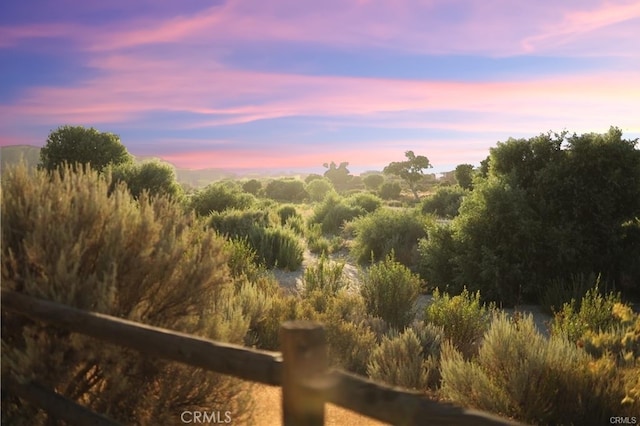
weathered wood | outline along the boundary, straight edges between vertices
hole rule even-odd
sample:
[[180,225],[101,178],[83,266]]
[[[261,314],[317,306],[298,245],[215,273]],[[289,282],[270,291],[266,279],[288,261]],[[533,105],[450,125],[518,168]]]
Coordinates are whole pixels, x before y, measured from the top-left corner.
[[71,425],[84,426],[119,426],[120,424],[102,415],[96,413],[64,397],[33,382],[25,383],[21,383],[5,374],[2,381],[3,390],[33,404],[33,405],[46,411],[48,415],[59,420],[63,420]]
[[283,358],[282,385],[283,426],[322,426],[324,422],[324,397],[323,392],[302,385],[302,383],[319,379],[326,375],[327,369],[326,339],[322,325],[306,321],[289,321],[282,325],[280,331],[280,339]]
[[33,319],[57,325],[65,329],[97,338],[111,343],[140,351],[147,355],[171,360],[244,379],[271,385],[280,385],[282,359],[280,353],[248,349],[238,345],[226,344],[173,331],[141,324],[106,315],[88,312],[73,308],[57,303],[39,299],[3,289],[1,295],[2,306],[5,310],[15,312]]
[[436,426],[457,425],[482,426],[515,425],[521,424],[511,420],[474,410],[462,408],[451,404],[428,399],[423,394],[385,385],[339,370],[332,370],[325,377],[323,382],[308,382],[308,387],[325,389],[327,401],[378,420],[396,425],[422,425],[427,424]]

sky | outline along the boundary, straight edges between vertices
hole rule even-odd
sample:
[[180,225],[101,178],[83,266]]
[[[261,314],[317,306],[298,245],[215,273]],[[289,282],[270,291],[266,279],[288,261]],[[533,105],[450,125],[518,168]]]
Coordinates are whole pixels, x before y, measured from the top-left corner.
[[159,157],[181,168],[268,169],[323,171],[322,163],[348,161],[350,171],[380,170],[392,161],[402,161],[407,149],[428,157],[435,171],[447,171],[462,163],[479,164],[497,142],[513,138],[529,138],[548,131],[605,132],[612,126],[621,128],[626,138],[640,138],[640,1],[562,0],[515,1],[511,0],[231,0],[111,0],[107,2],[79,0],[0,1],[0,145],[45,145],[48,133],[62,125],[82,125],[117,134],[132,155]]

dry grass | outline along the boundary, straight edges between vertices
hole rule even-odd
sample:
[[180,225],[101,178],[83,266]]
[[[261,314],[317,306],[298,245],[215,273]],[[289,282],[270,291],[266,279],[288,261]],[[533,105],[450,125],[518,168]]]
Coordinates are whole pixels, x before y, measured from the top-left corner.
[[[276,387],[256,384],[252,388],[252,395],[255,402],[255,416],[252,425],[259,426],[273,426],[282,424],[281,395],[281,387]],[[386,424],[341,408],[332,404],[326,404],[325,415],[325,425],[330,426],[344,426],[348,425],[369,426],[378,426]]]

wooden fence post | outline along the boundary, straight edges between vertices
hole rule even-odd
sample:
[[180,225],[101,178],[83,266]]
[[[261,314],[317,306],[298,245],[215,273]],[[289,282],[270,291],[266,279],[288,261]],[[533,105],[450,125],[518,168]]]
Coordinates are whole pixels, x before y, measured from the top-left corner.
[[305,321],[290,321],[282,324],[280,331],[280,342],[283,359],[282,378],[282,392],[283,426],[305,425],[312,426],[324,426],[324,412],[325,396],[321,390],[315,390],[310,386],[304,386],[313,383],[314,379],[321,380],[327,372],[327,353],[325,333],[321,324]]

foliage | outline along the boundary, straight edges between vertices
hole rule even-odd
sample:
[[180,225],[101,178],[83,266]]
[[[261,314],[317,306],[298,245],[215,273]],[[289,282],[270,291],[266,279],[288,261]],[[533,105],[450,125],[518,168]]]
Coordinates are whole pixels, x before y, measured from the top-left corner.
[[459,293],[463,288],[457,286],[455,280],[454,257],[457,251],[455,246],[456,242],[453,238],[453,234],[449,225],[433,224],[427,224],[426,229],[427,237],[419,240],[418,250],[419,254],[419,259],[418,271],[420,275],[426,282],[428,288],[432,289],[439,288],[447,292]]
[[605,359],[594,360],[574,344],[556,336],[548,340],[539,334],[530,315],[518,320],[510,320],[503,314],[494,320],[475,359],[467,362],[453,346],[445,344],[442,351],[441,372],[443,379],[442,392],[443,396],[457,403],[515,418],[532,424],[599,424],[607,422],[611,416],[630,416],[637,412],[638,405],[621,403],[625,394],[624,381]]
[[297,270],[302,263],[303,251],[298,235],[291,229],[283,227],[273,221],[268,212],[260,210],[227,210],[223,212],[212,213],[209,218],[208,224],[222,234],[234,239],[245,239],[257,255],[258,261],[270,268],[276,267],[291,270]]
[[303,280],[303,295],[307,295],[318,289],[324,297],[335,295],[340,290],[345,288],[348,284],[345,280],[343,276],[344,263],[331,262],[323,253],[315,265],[308,266],[305,270]]
[[149,161],[139,164],[127,163],[116,166],[111,169],[111,173],[114,185],[118,182],[124,182],[134,198],[138,199],[145,190],[150,196],[164,195],[176,198],[180,197],[183,191],[176,179],[175,169],[170,164],[157,161]]
[[417,185],[422,179],[424,175],[423,170],[432,167],[427,157],[421,155],[416,156],[413,151],[406,151],[405,153],[406,161],[398,162],[393,162],[386,166],[383,171],[386,174],[396,175],[406,182],[413,193],[416,200],[419,200],[419,196],[417,190]]
[[300,179],[287,178],[269,181],[265,189],[265,195],[270,198],[278,201],[293,202],[302,202],[308,195],[304,188],[304,184]]
[[423,200],[422,205],[422,212],[426,214],[434,214],[441,217],[451,219],[458,215],[459,210],[463,197],[469,192],[458,185],[451,187],[442,187],[433,195]]
[[608,329],[617,322],[613,307],[621,302],[620,295],[612,292],[605,295],[601,294],[598,281],[595,286],[587,291],[578,304],[575,298],[567,303],[563,304],[561,309],[555,315],[551,327],[552,334],[562,336],[570,340],[575,342],[589,330],[599,331]]
[[460,187],[466,190],[471,190],[473,186],[473,171],[474,167],[470,164],[460,164],[455,168],[454,174],[456,181]]
[[[165,197],[133,199],[123,187],[117,187],[108,195],[109,180],[92,170],[73,172],[69,166],[62,174],[28,173],[23,167],[6,171],[2,180],[2,288],[87,310],[232,343],[241,343],[249,326],[232,297],[222,239],[213,232],[200,226],[192,215],[185,216],[181,207]],[[42,385],[95,411],[107,413],[116,420],[125,424],[176,423],[180,411],[202,407],[235,411],[233,415],[243,417],[248,407],[237,398],[247,391],[240,381],[169,362],[147,357],[136,352],[100,343],[92,339],[3,312],[2,329],[2,374],[21,380],[35,378]],[[48,424],[47,415],[12,397],[3,395],[2,422],[8,424]]]
[[333,161],[330,163],[324,163],[323,166],[328,169],[324,172],[324,177],[330,180],[336,188],[341,188],[348,184],[353,177],[347,168],[349,164],[348,162],[342,162],[338,165]]
[[373,260],[377,261],[384,258],[394,250],[397,260],[407,266],[412,267],[417,264],[418,255],[417,251],[418,241],[426,235],[425,228],[426,220],[415,211],[405,210],[396,210],[388,208],[381,208],[368,215],[360,217],[352,222],[356,236],[352,249],[352,254],[361,263]]
[[[452,258],[450,275],[454,276],[454,284],[458,287],[467,284],[473,289],[481,289],[485,297],[511,304],[520,301],[536,301],[545,287],[555,280],[565,281],[578,274],[601,273],[604,279],[624,289],[623,283],[640,282],[640,268],[636,267],[638,250],[632,247],[640,238],[629,225],[640,215],[640,151],[636,148],[637,140],[623,140],[621,130],[613,128],[604,134],[588,134],[568,136],[564,134],[545,134],[529,139],[511,139],[491,149],[485,178],[478,176],[474,182],[474,189],[462,202],[460,213],[452,222],[452,236],[456,252]],[[626,291],[633,291],[633,284],[629,284]]]
[[250,179],[242,184],[242,188],[244,192],[257,196],[262,188],[262,183],[259,181],[255,179]]
[[384,181],[384,176],[380,174],[369,174],[363,177],[363,182],[366,188],[370,190],[374,191],[378,190]]
[[75,164],[90,164],[91,168],[100,172],[108,165],[117,165],[131,162],[132,158],[125,147],[120,141],[119,137],[113,133],[101,132],[92,127],[72,126],[66,125],[58,128],[50,133],[44,146],[40,151],[40,160],[39,167],[49,171],[53,171],[67,163],[75,168]]
[[195,193],[190,200],[190,207],[199,215],[206,216],[213,212],[221,212],[227,209],[245,209],[251,206],[255,201],[254,197],[249,194],[244,193],[223,183],[211,184]]
[[546,287],[542,289],[539,298],[540,303],[543,309],[548,313],[553,315],[561,309],[566,302],[571,304],[583,298],[589,289],[599,282],[599,277],[592,273],[590,274],[578,274],[570,276],[568,279],[552,279]]
[[360,293],[364,299],[369,314],[381,317],[391,326],[399,330],[406,328],[415,317],[415,313],[412,309],[420,291],[420,282],[418,277],[410,272],[405,266],[396,261],[392,252],[382,261],[374,264],[365,272],[363,272]]
[[378,209],[382,204],[382,200],[378,197],[372,194],[359,192],[355,194],[348,197],[347,202],[353,206],[359,207],[365,211],[365,212],[370,213]]
[[398,182],[385,182],[380,186],[379,193],[380,197],[385,200],[394,200],[399,198],[402,189]]
[[319,204],[315,207],[313,215],[310,220],[312,224],[316,223],[321,225],[322,232],[328,234],[333,234],[338,233],[345,222],[353,219],[365,213],[363,209],[349,204],[339,195],[330,193],[326,197],[323,202]]
[[312,173],[308,175],[307,175],[304,180],[305,184],[308,184],[314,180],[319,179],[323,179],[323,176],[318,174]]
[[328,194],[335,191],[333,184],[329,179],[325,178],[320,178],[318,179],[314,179],[307,183],[305,188],[310,197],[311,201],[318,202],[322,201]]
[[282,205],[277,209],[277,213],[280,219],[280,225],[285,226],[288,220],[295,217],[301,217],[294,205]]
[[465,358],[471,358],[478,350],[482,337],[489,327],[495,306],[481,304],[479,291],[472,295],[465,287],[461,294],[452,297],[446,293],[441,293],[437,288],[433,294],[433,300],[425,309],[424,318],[426,322],[443,327],[446,338],[450,340],[455,348],[462,353]]
[[370,361],[367,368],[367,373],[372,379],[396,386],[421,390],[428,388],[430,371],[433,367],[431,363],[425,359],[427,354],[424,354],[422,345],[413,329],[408,328],[399,334],[395,333],[383,338],[381,344],[372,352]]

